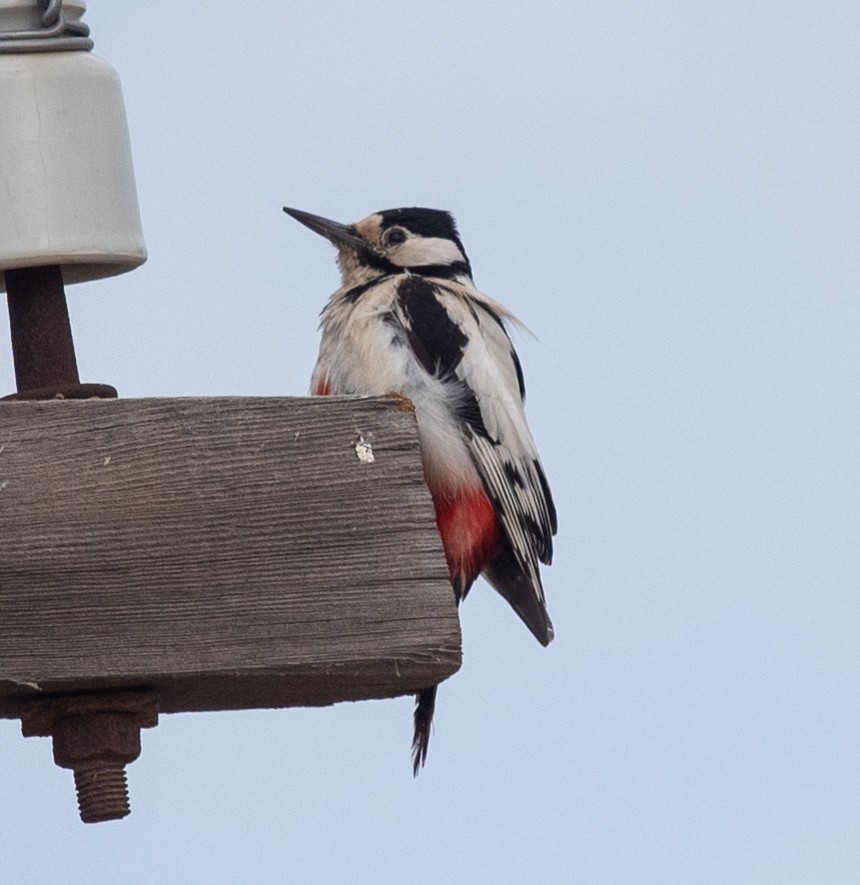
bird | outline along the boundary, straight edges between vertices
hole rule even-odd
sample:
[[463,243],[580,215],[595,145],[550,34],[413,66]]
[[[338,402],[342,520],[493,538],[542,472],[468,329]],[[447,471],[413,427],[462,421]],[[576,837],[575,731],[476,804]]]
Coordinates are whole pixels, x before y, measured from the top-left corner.
[[[555,505],[524,411],[525,377],[507,327],[522,325],[510,311],[475,287],[471,267],[453,216],[447,211],[415,207],[383,210],[350,225],[285,206],[287,214],[335,245],[342,281],[321,312],[321,346],[311,381],[311,395],[400,395],[414,403],[425,482],[429,488],[456,603],[461,603],[480,574],[506,600],[540,643],[546,647],[554,636],[541,579],[540,564],[550,565],[557,520]],[[438,688],[430,685],[416,692],[412,749],[413,776],[425,765]]]

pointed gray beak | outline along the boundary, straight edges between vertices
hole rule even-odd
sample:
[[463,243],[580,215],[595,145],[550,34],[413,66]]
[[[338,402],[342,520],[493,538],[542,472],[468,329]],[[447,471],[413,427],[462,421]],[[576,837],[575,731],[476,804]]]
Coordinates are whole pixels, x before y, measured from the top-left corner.
[[372,246],[355,231],[354,227],[337,222],[299,210],[283,207],[283,211],[307,227],[331,241],[334,245],[339,247],[343,245],[358,250],[373,251]]

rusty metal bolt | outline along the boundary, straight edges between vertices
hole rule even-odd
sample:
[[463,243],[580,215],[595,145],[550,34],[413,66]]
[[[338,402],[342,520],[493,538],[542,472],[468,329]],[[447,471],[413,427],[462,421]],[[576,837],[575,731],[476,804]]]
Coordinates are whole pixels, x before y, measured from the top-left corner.
[[125,765],[135,760],[140,754],[140,729],[135,714],[116,712],[96,712],[58,719],[53,724],[53,756],[57,766],[73,769],[81,820],[86,823],[122,818],[130,813],[126,783]]
[[48,697],[29,702],[21,715],[23,736],[52,736],[54,761],[60,767],[73,769],[81,820],[86,824],[122,818],[130,813],[126,783],[125,766],[140,755],[140,728],[154,726],[157,722],[157,700],[154,692],[142,690]]

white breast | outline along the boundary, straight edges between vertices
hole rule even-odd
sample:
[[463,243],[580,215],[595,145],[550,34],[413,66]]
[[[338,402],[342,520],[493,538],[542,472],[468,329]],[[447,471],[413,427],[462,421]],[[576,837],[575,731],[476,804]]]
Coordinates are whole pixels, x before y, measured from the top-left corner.
[[451,387],[430,375],[418,362],[402,329],[390,319],[395,310],[398,276],[386,281],[364,293],[355,305],[347,302],[336,293],[323,315],[321,347],[311,389],[324,377],[331,394],[380,395],[395,393],[408,397],[415,406],[425,474],[428,483],[436,490],[461,488],[465,485],[480,485],[480,479],[469,453],[466,441],[452,412]]

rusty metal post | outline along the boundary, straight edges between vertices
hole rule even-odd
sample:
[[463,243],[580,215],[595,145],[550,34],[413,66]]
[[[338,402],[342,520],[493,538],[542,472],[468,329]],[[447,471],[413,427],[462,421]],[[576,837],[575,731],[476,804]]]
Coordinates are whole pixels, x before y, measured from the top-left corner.
[[5,274],[17,392],[4,399],[87,398],[91,397],[114,398],[118,392],[109,385],[80,383],[61,269],[58,265],[7,270]]
[[57,386],[77,385],[79,378],[60,266],[50,266],[10,270],[6,272],[6,281],[13,355],[17,387],[19,391]]

